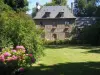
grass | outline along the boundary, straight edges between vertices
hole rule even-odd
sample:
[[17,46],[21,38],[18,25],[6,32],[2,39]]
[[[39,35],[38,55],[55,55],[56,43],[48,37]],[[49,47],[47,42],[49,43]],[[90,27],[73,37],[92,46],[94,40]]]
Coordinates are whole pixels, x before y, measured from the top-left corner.
[[88,47],[84,46],[50,46],[48,47],[44,50],[45,56],[40,58],[40,62],[39,60],[35,65],[34,63],[33,68],[30,69],[25,75],[100,75],[100,47],[90,47],[86,46]]

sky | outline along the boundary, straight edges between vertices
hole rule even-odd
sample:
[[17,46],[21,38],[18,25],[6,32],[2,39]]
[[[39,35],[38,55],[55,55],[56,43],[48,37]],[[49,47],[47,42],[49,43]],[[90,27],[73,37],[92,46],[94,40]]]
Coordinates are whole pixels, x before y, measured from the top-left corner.
[[[51,2],[51,0],[28,0],[29,4],[28,9],[29,7],[29,12],[28,10],[27,14],[31,14],[32,12],[32,8],[36,6],[36,2],[37,2],[41,5],[43,5],[48,2]],[[71,6],[71,2],[75,1],[73,0],[67,0],[67,5],[68,3],[69,7]]]

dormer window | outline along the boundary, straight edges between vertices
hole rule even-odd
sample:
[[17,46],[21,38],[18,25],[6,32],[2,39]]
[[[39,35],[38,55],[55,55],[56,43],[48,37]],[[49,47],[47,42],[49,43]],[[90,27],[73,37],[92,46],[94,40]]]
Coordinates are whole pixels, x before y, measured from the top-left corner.
[[64,17],[64,12],[59,12],[57,16],[58,18],[63,17]]
[[50,12],[45,12],[44,16],[43,17],[43,18],[47,18],[50,17]]

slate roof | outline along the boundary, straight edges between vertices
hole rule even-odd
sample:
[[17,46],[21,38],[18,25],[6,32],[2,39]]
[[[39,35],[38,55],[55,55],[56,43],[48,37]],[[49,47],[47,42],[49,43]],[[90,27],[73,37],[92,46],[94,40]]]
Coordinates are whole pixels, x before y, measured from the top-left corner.
[[34,19],[43,19],[43,15],[44,16],[46,12],[50,12],[50,16],[44,19],[53,19],[58,17],[56,17],[59,13],[60,12],[64,12],[64,16],[60,18],[75,18],[75,17],[71,12],[71,10],[68,10],[70,9],[66,6],[43,6],[39,11],[38,13],[37,11],[36,17],[35,15]]

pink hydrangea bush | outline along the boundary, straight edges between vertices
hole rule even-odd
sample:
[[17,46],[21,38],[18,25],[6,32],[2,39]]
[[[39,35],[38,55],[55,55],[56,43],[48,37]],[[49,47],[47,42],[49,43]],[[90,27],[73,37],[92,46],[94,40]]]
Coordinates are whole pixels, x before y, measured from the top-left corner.
[[0,53],[0,63],[4,64],[5,66],[9,66],[9,65],[13,67],[13,69],[15,65],[15,71],[16,69],[19,70],[21,72],[23,72],[25,68],[30,67],[32,64],[33,62],[34,64],[35,60],[33,57],[33,54],[27,54],[25,48],[22,46],[16,46],[16,49],[12,50],[8,48],[3,49]]

